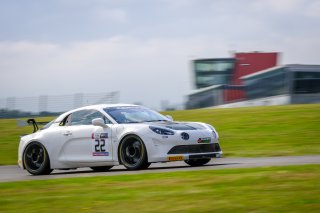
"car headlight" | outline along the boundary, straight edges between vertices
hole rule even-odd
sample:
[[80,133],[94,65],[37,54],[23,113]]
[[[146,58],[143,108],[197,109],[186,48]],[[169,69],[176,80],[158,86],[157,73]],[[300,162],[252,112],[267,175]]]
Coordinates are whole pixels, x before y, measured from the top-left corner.
[[170,130],[157,127],[149,126],[150,129],[154,132],[161,135],[174,135],[174,132]]

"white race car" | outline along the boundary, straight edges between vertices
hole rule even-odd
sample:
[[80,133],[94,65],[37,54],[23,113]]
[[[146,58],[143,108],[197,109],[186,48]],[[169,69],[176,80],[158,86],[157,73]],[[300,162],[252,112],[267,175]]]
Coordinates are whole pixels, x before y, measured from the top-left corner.
[[38,130],[35,121],[31,119],[35,128],[35,132],[31,134],[21,137],[18,153],[18,162],[19,166],[34,175],[50,174],[53,169],[73,169],[83,167],[90,167],[95,171],[106,171],[116,165],[123,164],[128,170],[147,169],[152,162],[183,161],[192,166],[201,166],[209,162],[211,158],[223,156],[218,140],[218,133],[211,125],[197,122],[174,122],[170,116],[164,116],[154,111],[144,107],[135,105],[119,104],[116,105],[94,105],[80,108],[64,113],[43,127],[42,129]]

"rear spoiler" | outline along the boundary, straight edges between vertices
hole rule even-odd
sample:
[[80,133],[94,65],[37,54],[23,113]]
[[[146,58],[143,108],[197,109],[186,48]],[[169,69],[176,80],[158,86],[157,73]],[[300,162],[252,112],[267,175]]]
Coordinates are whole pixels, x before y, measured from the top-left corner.
[[33,118],[31,118],[26,121],[22,120],[17,120],[17,125],[20,127],[30,125],[34,126],[33,127],[33,133],[39,130],[38,124],[40,125],[44,125],[50,122],[35,122],[37,121]]

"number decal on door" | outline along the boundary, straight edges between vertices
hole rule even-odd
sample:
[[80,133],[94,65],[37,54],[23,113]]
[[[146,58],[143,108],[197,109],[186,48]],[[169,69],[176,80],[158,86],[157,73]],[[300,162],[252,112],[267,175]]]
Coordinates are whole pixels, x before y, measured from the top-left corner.
[[105,140],[103,139],[95,139],[95,152],[103,152],[107,151],[105,149]]
[[92,139],[94,139],[94,143],[93,156],[108,156],[109,154],[109,152],[107,152],[107,147],[106,140],[108,137],[108,133],[102,133],[98,134],[92,134]]

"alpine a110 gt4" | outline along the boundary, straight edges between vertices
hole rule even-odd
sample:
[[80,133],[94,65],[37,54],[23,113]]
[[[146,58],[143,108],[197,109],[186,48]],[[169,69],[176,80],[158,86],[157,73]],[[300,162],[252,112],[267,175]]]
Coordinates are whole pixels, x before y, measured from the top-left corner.
[[136,105],[123,104],[110,105],[93,105],[72,110],[64,113],[49,123],[39,130],[34,119],[29,119],[29,123],[33,124],[35,129],[33,134],[26,135],[21,137],[18,153],[18,162],[19,166],[34,175],[50,174],[53,169],[73,169],[83,167],[90,167],[95,171],[106,171],[116,165],[123,165],[130,170],[145,169],[155,162],[184,161],[191,166],[201,166],[209,162],[211,158],[220,157],[223,155],[218,141],[219,137],[217,132],[214,127],[206,123],[194,122],[179,122],[173,121],[171,117],[162,115],[145,107]]

